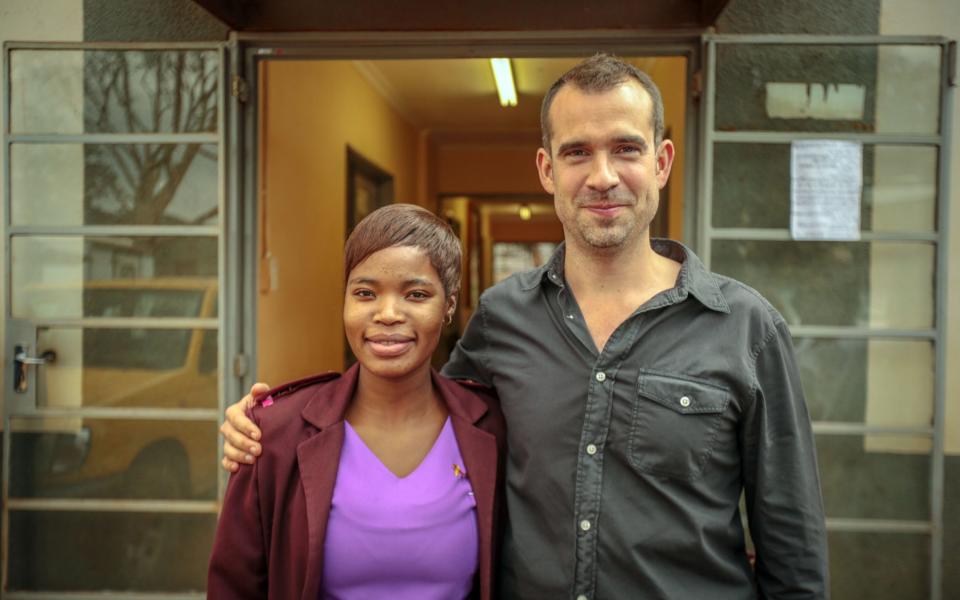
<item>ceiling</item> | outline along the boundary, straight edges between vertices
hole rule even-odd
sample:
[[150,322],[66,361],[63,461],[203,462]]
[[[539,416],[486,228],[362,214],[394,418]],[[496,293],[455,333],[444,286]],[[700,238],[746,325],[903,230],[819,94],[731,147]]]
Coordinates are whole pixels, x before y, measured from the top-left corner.
[[[418,128],[438,133],[444,132],[536,135],[539,131],[539,112],[541,100],[547,90],[558,77],[578,62],[580,58],[521,58],[512,60],[519,105],[512,107],[500,107],[489,59],[370,60],[352,61],[357,69],[387,100],[403,117]],[[651,71],[658,59],[654,57],[626,59],[645,71]]]

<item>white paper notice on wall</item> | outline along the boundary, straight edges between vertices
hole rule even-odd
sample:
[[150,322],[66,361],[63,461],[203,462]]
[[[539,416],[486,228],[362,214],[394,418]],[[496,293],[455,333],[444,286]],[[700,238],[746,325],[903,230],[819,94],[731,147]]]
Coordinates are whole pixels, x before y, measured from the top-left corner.
[[825,240],[844,241],[860,239],[860,208],[862,188],[862,145],[858,142],[831,140],[805,140],[792,142],[791,151],[791,235],[794,240]]

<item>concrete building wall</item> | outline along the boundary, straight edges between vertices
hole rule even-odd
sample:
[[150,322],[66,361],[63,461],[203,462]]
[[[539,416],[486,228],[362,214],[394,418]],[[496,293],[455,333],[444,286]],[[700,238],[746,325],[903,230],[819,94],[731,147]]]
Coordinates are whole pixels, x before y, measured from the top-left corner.
[[258,379],[273,382],[288,381],[326,370],[343,370],[344,346],[342,331],[343,285],[343,242],[345,238],[347,146],[393,176],[396,201],[425,204],[417,196],[419,130],[404,120],[348,61],[279,61],[265,64],[261,72],[261,148],[260,214],[261,218],[258,324]]

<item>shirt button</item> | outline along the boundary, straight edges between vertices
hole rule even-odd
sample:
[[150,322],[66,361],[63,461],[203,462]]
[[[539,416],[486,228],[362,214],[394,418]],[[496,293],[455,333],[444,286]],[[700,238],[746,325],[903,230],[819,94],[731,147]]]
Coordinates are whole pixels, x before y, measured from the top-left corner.
[[688,396],[684,396],[680,398],[679,402],[682,407],[689,407],[691,403],[691,401],[689,397]]
[[584,519],[579,524],[582,531],[589,531],[591,527],[591,524],[589,520]]
[[605,381],[607,375],[603,372],[597,372],[595,376],[596,380],[601,383]]
[[596,454],[598,450],[597,446],[594,444],[589,444],[586,446],[586,450],[587,454],[591,455],[591,456]]

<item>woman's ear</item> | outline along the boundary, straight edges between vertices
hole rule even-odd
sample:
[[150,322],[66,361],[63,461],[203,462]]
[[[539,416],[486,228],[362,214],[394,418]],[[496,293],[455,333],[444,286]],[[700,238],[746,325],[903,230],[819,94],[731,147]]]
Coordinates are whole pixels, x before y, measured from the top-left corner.
[[457,294],[455,293],[449,295],[446,300],[446,308],[445,312],[444,323],[447,325],[451,324],[456,311],[457,301]]

